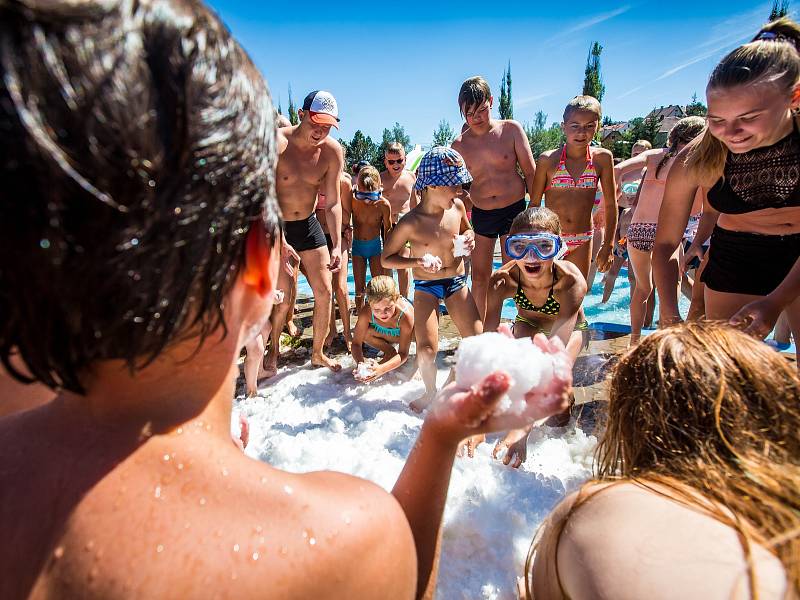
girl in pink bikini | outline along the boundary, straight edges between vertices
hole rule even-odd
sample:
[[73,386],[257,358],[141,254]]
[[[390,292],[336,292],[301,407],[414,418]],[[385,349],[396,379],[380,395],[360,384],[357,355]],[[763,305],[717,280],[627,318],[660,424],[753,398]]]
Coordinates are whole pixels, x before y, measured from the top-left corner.
[[[658,217],[664,195],[664,186],[676,156],[683,148],[703,131],[705,124],[705,118],[694,116],[682,119],[670,130],[668,141],[669,147],[647,151],[618,165],[615,170],[617,177],[622,177],[631,172],[645,170],[638,199],[627,233],[627,241],[629,261],[635,275],[636,285],[631,294],[630,312],[631,320],[631,345],[639,341],[645,317],[645,305],[653,289],[652,268],[652,252],[656,234]],[[699,213],[702,209],[703,192],[699,187],[695,197],[693,214]]]
[[[570,251],[565,259],[577,265],[584,277],[588,277],[592,254],[593,214],[602,206],[604,213],[604,241],[597,255],[598,270],[605,272],[611,261],[611,252],[617,221],[617,210],[612,153],[604,148],[589,146],[598,130],[601,119],[601,104],[592,96],[578,96],[569,102],[564,112],[562,128],[567,140],[562,148],[548,151],[542,154],[539,160],[530,196],[532,206],[540,205],[543,196],[547,207],[557,213],[565,232],[561,235]],[[597,199],[598,184],[607,191],[606,202],[602,203]]]

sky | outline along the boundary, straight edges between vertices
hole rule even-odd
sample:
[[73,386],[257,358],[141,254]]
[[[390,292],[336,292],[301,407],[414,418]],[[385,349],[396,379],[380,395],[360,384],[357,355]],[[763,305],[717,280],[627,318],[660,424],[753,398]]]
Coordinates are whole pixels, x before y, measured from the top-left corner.
[[655,106],[688,103],[695,92],[702,101],[708,76],[722,55],[753,37],[768,16],[772,3],[735,0],[683,2],[497,2],[364,2],[264,3],[251,0],[209,0],[210,6],[217,11],[268,81],[274,102],[287,111],[289,85],[296,105],[310,90],[325,89],[334,94],[339,105],[340,131],[331,135],[349,140],[358,128],[380,143],[382,131],[399,121],[415,144],[429,145],[439,121],[445,118],[456,132],[463,122],[456,101],[461,82],[472,75],[483,75],[492,87],[497,108],[502,73],[510,60],[515,119],[523,123],[531,122],[539,109],[548,115],[547,123],[558,122],[567,102],[582,90],[585,64],[591,42],[602,44],[601,71],[606,90],[602,100],[604,115],[619,121],[647,114]]

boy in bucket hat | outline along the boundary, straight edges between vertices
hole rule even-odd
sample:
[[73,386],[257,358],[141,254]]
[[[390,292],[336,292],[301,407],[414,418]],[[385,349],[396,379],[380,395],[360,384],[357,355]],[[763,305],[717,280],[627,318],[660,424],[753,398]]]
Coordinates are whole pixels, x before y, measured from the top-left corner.
[[[423,158],[418,169],[415,188],[420,191],[420,203],[401,219],[388,235],[382,257],[383,267],[397,269],[412,268],[414,280],[415,332],[418,366],[425,385],[425,394],[410,405],[413,410],[420,411],[428,405],[436,393],[436,369],[435,360],[438,349],[438,305],[442,300],[462,337],[468,337],[482,332],[482,324],[472,294],[467,286],[463,255],[454,256],[454,242],[458,236],[464,236],[459,244],[469,253],[474,247],[474,234],[469,223],[464,205],[457,197],[462,185],[471,182],[472,178],[460,154],[454,150],[444,147],[433,147]],[[403,251],[408,243],[411,257],[403,257]]]

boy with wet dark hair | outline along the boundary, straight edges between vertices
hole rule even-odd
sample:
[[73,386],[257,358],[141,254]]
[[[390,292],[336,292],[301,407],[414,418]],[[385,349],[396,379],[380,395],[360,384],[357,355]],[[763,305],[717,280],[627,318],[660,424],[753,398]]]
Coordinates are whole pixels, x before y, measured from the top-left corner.
[[[279,260],[280,217],[275,197],[276,142],[272,104],[262,77],[219,21],[202,3],[186,0],[108,3],[21,0],[0,3],[0,254],[0,360],[13,373],[56,388],[59,396],[45,405],[0,419],[0,598],[203,598],[234,591],[238,599],[277,597],[406,598],[434,590],[437,543],[450,471],[459,439],[483,431],[518,425],[489,416],[509,385],[508,377],[495,372],[470,392],[449,389],[440,409],[429,415],[392,496],[368,482],[339,473],[290,474],[246,457],[230,440],[231,406],[240,348],[260,330],[272,307]],[[563,404],[564,394],[541,389],[527,418],[540,418]]]

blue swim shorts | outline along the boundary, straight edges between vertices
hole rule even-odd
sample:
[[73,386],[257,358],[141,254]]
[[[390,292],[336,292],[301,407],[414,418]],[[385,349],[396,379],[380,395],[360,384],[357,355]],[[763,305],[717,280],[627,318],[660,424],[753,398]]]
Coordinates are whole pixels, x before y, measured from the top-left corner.
[[363,240],[353,239],[352,244],[352,255],[362,257],[366,259],[380,255],[382,251],[382,243],[380,235],[370,240]]
[[461,289],[466,286],[466,274],[454,277],[434,280],[414,280],[415,293],[421,291],[434,296],[440,300],[444,300]]

